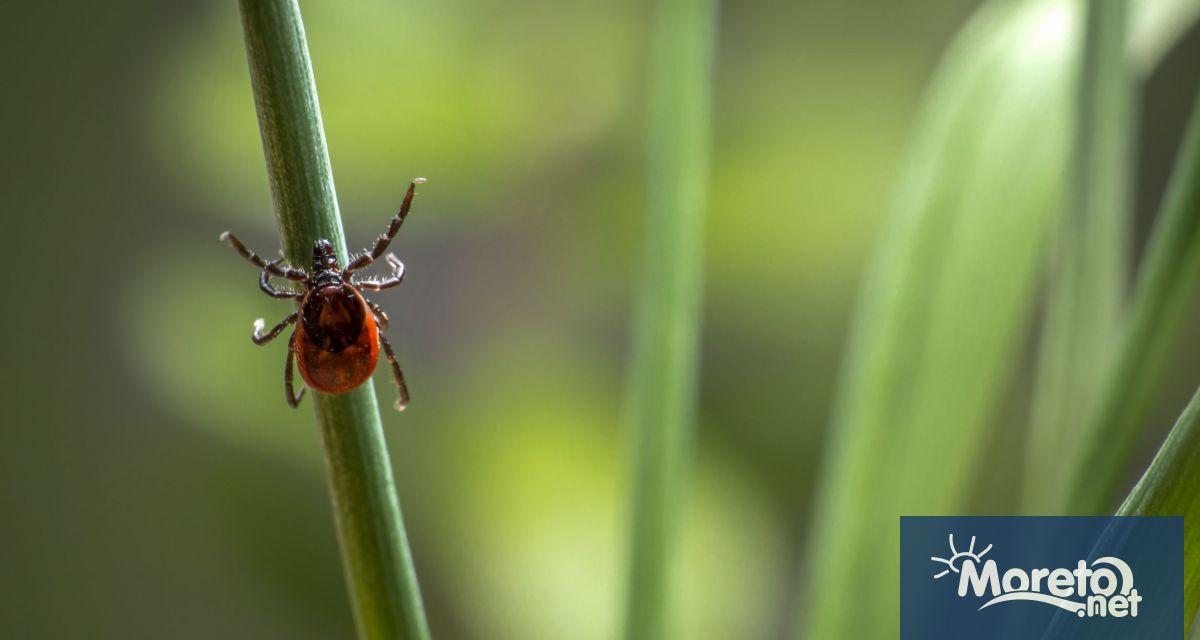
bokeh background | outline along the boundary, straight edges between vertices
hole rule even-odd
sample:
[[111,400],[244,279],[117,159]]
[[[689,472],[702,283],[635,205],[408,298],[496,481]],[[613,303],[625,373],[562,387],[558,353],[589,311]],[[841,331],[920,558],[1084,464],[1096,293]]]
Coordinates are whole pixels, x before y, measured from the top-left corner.
[[[0,189],[4,199],[3,422],[0,436],[0,632],[4,637],[329,638],[353,634],[313,416],[283,403],[283,342],[256,349],[248,339],[253,319],[283,317],[288,307],[259,293],[256,272],[216,239],[228,228],[268,255],[278,246],[235,2],[109,2],[8,5],[0,29],[3,131]],[[629,490],[622,403],[642,206],[648,4],[643,2],[422,2],[305,0],[302,4],[343,215],[351,247],[364,245],[385,226],[413,175],[429,177],[394,248],[410,270],[404,286],[380,296],[414,397],[406,414],[384,414],[398,486],[435,637],[444,638],[608,638],[619,629]],[[854,294],[885,214],[923,90],[948,42],[977,4],[939,0],[893,3],[824,1],[724,3],[720,10],[701,401],[686,539],[681,638],[776,638],[796,622],[814,489]],[[1200,31],[1190,31],[1141,90],[1136,192],[1139,240],[1149,228],[1199,76]],[[1200,323],[1189,323],[1137,462],[1144,465],[1200,378]],[[998,429],[991,445],[998,465],[1020,464],[1021,430]],[[1012,512],[1015,491],[984,491],[980,512]]]

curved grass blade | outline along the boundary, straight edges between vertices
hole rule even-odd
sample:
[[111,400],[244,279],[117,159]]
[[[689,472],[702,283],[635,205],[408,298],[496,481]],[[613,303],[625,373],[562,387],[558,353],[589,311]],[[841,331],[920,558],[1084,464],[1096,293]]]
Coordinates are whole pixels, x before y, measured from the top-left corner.
[[1081,436],[1078,455],[1072,457],[1068,469],[1071,492],[1068,505],[1072,513],[1093,514],[1107,512],[1118,491],[1122,470],[1129,459],[1137,433],[1146,418],[1165,367],[1166,359],[1200,283],[1200,101],[1199,97],[1194,105],[1165,197],[1141,267],[1123,332],[1118,356],[1107,378],[1103,394],[1086,432]]
[[986,4],[955,40],[927,94],[917,136],[860,301],[851,335],[818,504],[816,530],[811,543],[806,627],[811,638],[883,638],[897,635],[899,515],[960,513],[985,453],[982,444],[1011,377],[1032,318],[1042,247],[1063,201],[1078,16],[1073,2],[1043,2]]
[[[998,413],[1027,338],[1045,241],[1063,207],[1073,120],[1072,100],[1080,19],[1079,4],[1066,0],[987,3],[956,38],[928,90],[914,142],[876,256],[865,283],[850,335],[817,502],[816,520],[809,546],[804,628],[809,638],[894,638],[898,616],[898,515],[970,513],[968,496],[986,459],[985,438]],[[1147,27],[1144,12],[1184,0],[1163,0],[1135,6],[1130,50],[1139,73],[1168,47],[1153,38],[1174,38],[1179,30]]]
[[1200,606],[1200,392],[1198,390],[1174,426],[1146,471],[1119,509],[1116,515],[1155,516],[1184,516],[1184,599],[1185,629],[1191,630]]

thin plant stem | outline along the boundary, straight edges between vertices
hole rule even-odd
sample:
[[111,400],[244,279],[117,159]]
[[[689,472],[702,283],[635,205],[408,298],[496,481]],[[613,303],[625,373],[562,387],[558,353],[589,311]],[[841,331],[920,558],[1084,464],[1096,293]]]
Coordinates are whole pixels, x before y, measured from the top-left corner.
[[[345,572],[360,638],[428,640],[429,633],[391,471],[373,384],[369,381],[353,391],[342,395],[311,394],[324,444],[330,487]],[[279,229],[286,257],[293,264],[308,265],[314,241],[324,238],[332,243],[344,265],[347,253],[322,124],[313,74],[297,0],[239,0],[255,101]]]
[[712,65],[715,36],[716,0],[659,0],[653,32],[648,162],[648,204],[645,222],[644,261],[640,278],[629,399],[632,426],[636,441],[632,540],[626,608],[625,634],[630,640],[666,638],[670,624],[671,578],[677,554],[696,394],[702,277],[703,224],[708,172]]

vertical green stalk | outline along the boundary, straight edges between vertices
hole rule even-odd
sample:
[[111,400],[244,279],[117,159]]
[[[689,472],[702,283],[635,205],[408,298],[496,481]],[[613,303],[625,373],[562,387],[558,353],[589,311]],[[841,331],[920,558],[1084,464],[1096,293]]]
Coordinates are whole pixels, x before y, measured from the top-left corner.
[[1190,629],[1200,605],[1200,472],[1200,391],[1198,391],[1174,426],[1150,465],[1118,511],[1117,515],[1150,516],[1184,516],[1185,554],[1184,558],[1185,616],[1185,629]]
[[[311,393],[325,447],[330,486],[346,575],[360,637],[428,639],[429,634],[392,476],[373,384],[368,383],[349,393],[337,396]],[[278,223],[287,259],[293,264],[306,265],[310,261],[313,242],[321,237],[332,242],[344,264],[347,254],[302,20],[296,0],[239,0],[254,95]]]
[[636,317],[634,352],[629,391],[632,426],[636,434],[635,484],[631,558],[626,619],[627,639],[656,639],[668,636],[671,577],[677,550],[696,394],[702,277],[703,215],[706,197],[709,150],[712,63],[715,35],[716,0],[659,0],[653,33],[648,158],[648,205],[645,225],[644,256]]
[[1088,429],[1080,439],[1079,453],[1070,460],[1067,469],[1071,491],[1068,503],[1071,513],[1094,514],[1109,512],[1138,431],[1147,415],[1174,339],[1186,315],[1200,279],[1200,102],[1199,98],[1194,105],[1165,197],[1140,270],[1116,359],[1109,372],[1101,398]]
[[1089,409],[1095,406],[1116,339],[1127,266],[1127,255],[1133,83],[1125,53],[1127,12],[1125,0],[1092,0],[1087,3],[1086,24],[1075,111],[1078,121],[1074,150],[1074,171],[1069,208],[1059,223],[1040,345],[1025,487],[1026,510],[1050,514],[1061,508],[1066,480],[1061,472],[1060,455],[1082,433]]

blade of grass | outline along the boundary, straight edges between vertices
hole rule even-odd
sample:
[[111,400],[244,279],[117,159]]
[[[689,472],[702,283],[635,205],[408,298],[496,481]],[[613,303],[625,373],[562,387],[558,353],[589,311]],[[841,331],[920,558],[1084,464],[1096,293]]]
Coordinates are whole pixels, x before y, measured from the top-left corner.
[[955,39],[924,101],[916,138],[856,311],[836,407],[810,547],[805,628],[810,638],[884,638],[898,635],[899,515],[961,513],[985,452],[982,443],[1019,357],[1030,321],[1043,243],[1062,201],[1070,126],[1069,103],[1077,16],[1074,3],[1047,1],[986,4]]
[[1093,514],[1107,512],[1119,488],[1123,469],[1129,459],[1137,433],[1146,418],[1163,372],[1169,352],[1200,282],[1200,101],[1199,97],[1193,107],[1167,191],[1150,239],[1123,331],[1117,358],[1107,378],[1097,411],[1093,413],[1088,429],[1080,435],[1078,454],[1070,458],[1067,470],[1071,491],[1068,506],[1072,513]]
[[[1066,0],[986,3],[954,41],[924,101],[916,138],[876,256],[865,282],[848,342],[809,545],[804,631],[812,638],[894,638],[898,616],[898,515],[970,513],[969,494],[988,453],[982,445],[1024,345],[1045,234],[1061,209],[1071,127],[1070,102],[1079,5]],[[1148,0],[1135,6],[1133,41],[1128,50],[1143,74],[1167,46],[1150,40],[1174,38],[1180,30],[1153,26],[1142,14],[1166,6],[1184,6],[1193,0]]]
[[1149,466],[1119,509],[1116,515],[1151,516],[1184,516],[1184,601],[1185,629],[1191,629],[1200,606],[1200,391],[1197,391],[1169,434]]
[[636,441],[632,536],[626,607],[625,636],[631,639],[655,639],[669,637],[671,586],[685,492],[683,484],[688,461],[698,373],[698,344],[702,287],[702,233],[708,174],[712,61],[715,42],[716,0],[658,0],[652,36],[652,52],[648,162],[648,193],[642,272],[637,303],[633,358],[629,386],[630,422]]
[[1087,3],[1082,62],[1075,109],[1077,120],[1070,204],[1059,225],[1052,252],[1053,268],[1047,289],[1034,396],[1024,490],[1026,511],[1050,514],[1061,502],[1066,483],[1061,472],[1061,454],[1083,429],[1080,408],[1093,408],[1114,348],[1127,269],[1128,221],[1133,84],[1126,61],[1126,3],[1122,0],[1092,0]]
[[[428,639],[429,635],[389,461],[373,384],[369,382],[344,395],[310,394],[324,442],[329,481],[347,581],[360,637]],[[325,238],[335,246],[344,265],[347,253],[301,16],[296,0],[240,0],[239,4],[255,100],[279,228],[286,256],[292,264],[307,265],[315,239]]]

